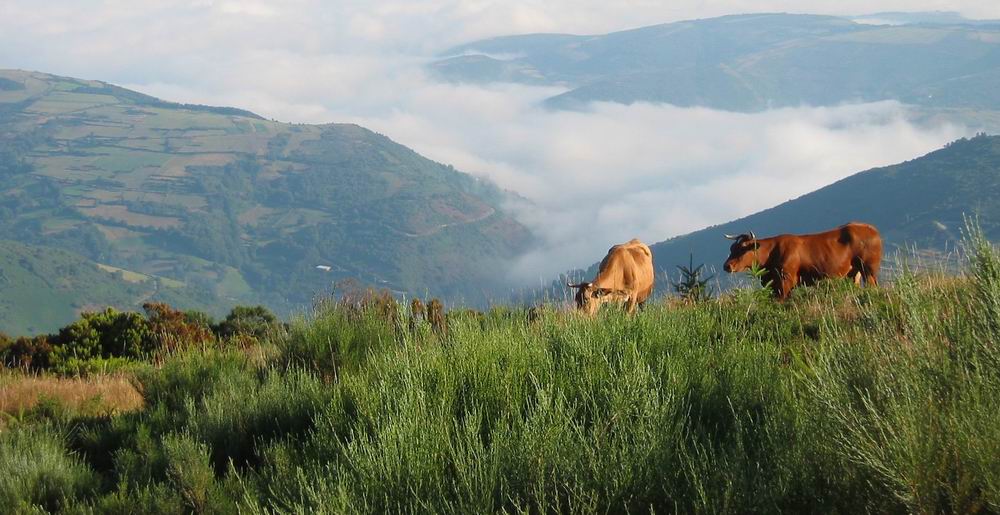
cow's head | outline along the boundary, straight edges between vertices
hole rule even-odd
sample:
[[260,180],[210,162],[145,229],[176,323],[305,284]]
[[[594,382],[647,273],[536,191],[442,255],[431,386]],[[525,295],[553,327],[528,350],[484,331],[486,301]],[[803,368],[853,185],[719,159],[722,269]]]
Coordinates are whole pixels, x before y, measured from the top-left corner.
[[752,267],[754,262],[758,259],[757,254],[758,244],[757,239],[752,231],[747,234],[733,235],[725,235],[726,238],[734,241],[730,248],[730,254],[723,266],[724,270],[729,273],[742,272]]
[[574,284],[566,283],[569,288],[577,289],[575,297],[576,305],[578,309],[590,315],[594,315],[598,310],[602,304],[609,302],[624,302],[628,300],[629,296],[624,290],[616,290],[597,287],[589,282]]

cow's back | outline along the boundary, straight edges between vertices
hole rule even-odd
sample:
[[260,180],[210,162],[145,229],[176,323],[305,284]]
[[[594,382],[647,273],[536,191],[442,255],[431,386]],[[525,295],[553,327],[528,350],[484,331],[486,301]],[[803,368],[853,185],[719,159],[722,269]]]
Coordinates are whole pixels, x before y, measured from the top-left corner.
[[654,280],[652,254],[648,246],[637,239],[633,239],[628,242],[611,247],[601,263],[598,277],[595,281],[596,285],[606,288],[627,290],[635,294],[637,301],[642,302],[651,294]]

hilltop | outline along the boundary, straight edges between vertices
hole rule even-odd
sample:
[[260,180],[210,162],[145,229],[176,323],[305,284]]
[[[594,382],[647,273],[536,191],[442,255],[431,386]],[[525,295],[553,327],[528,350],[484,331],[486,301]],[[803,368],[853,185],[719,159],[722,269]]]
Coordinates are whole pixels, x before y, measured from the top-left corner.
[[833,16],[789,14],[752,14],[671,23],[600,35],[538,34],[502,37],[469,43],[448,50],[430,68],[443,79],[464,82],[513,82],[567,87],[568,91],[546,101],[553,108],[574,108],[593,101],[629,102],[661,102],[681,106],[700,106],[737,111],[758,111],[777,107],[822,106],[893,99],[920,107],[963,110],[955,115],[976,118],[975,110],[1000,110],[1000,23],[956,23],[954,17],[940,16],[909,17],[920,24],[876,25]]
[[332,284],[347,277],[389,290],[477,302],[504,268],[530,241],[530,233],[501,209],[507,194],[488,182],[427,159],[384,136],[352,124],[305,125],[275,122],[241,109],[171,103],[106,83],[7,69],[0,74],[0,238],[62,249],[93,261],[135,273],[166,278],[210,292],[220,304],[265,303],[283,313],[309,303],[315,294],[328,293]]

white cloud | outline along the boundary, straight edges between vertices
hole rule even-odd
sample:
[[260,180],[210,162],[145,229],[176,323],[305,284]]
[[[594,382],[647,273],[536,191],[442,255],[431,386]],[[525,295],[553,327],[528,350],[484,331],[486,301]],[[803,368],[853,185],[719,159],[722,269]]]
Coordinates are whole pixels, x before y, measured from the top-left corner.
[[1000,18],[1000,3],[989,0],[844,0],[837,2],[786,0],[649,1],[563,0],[293,0],[281,2],[192,0],[181,2],[162,0],[0,1],[0,66],[26,68],[117,83],[171,100],[243,107],[280,120],[303,122],[353,121],[377,130],[434,159],[492,179],[534,201],[517,209],[521,219],[545,238],[546,244],[519,263],[522,278],[592,264],[611,244],[637,236],[651,242],[740,216],[807,192],[862,169],[915,157],[965,133],[963,128],[948,126],[922,128],[908,122],[906,108],[892,102],[827,108],[797,108],[745,114],[666,106],[597,104],[584,112],[551,112],[538,108],[538,102],[560,90],[509,85],[478,87],[438,84],[427,79],[421,68],[427,58],[455,44],[495,35],[541,31],[599,33],[662,22],[735,13],[784,11],[847,14],[897,10],[957,10],[969,16]]

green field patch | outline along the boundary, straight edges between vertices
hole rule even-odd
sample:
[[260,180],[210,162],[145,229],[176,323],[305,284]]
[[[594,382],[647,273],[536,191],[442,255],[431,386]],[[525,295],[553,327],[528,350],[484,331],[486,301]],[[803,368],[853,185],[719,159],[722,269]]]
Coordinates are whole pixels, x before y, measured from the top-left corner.
[[78,207],[78,210],[85,216],[91,218],[111,220],[130,226],[137,227],[162,228],[173,228],[182,226],[182,222],[178,217],[156,216],[131,212],[126,206],[120,205],[101,204],[93,207]]
[[71,197],[88,197],[94,189],[84,184],[78,184],[64,187],[63,190],[64,195]]
[[266,151],[267,147],[267,143],[270,139],[269,135],[241,134],[207,136],[193,139],[192,144],[198,146],[199,150],[204,152],[229,153],[257,153]]
[[119,139],[128,134],[128,127],[117,127],[85,123],[78,125],[60,125],[54,134],[54,138],[58,140],[82,140],[78,143],[87,143],[87,138],[100,138],[103,143],[109,138]]
[[114,176],[114,180],[122,183],[125,189],[139,192],[143,192],[143,184],[147,181],[149,177],[158,173],[161,171],[161,167],[143,167],[127,172],[118,174]]
[[50,114],[61,114],[83,110],[107,104],[113,104],[119,102],[114,96],[94,94],[84,94],[68,92],[53,92],[38,101],[34,102],[27,110],[29,111]]
[[307,171],[310,167],[304,164],[291,161],[276,160],[267,162],[258,175],[258,179],[271,180],[288,173],[295,173]]
[[81,222],[79,220],[66,218],[45,219],[42,224],[42,233],[46,235],[59,233],[78,226]]
[[145,127],[166,130],[214,129],[229,129],[234,125],[228,116],[211,113],[198,112],[179,109],[149,108],[150,116],[143,118],[142,123]]
[[171,143],[166,144],[162,138],[148,137],[134,137],[121,140],[118,144],[122,147],[141,151],[154,152],[160,152],[169,153],[174,149]]
[[159,174],[165,176],[169,176],[180,177],[189,175],[187,171],[187,167],[192,166],[224,166],[234,161],[235,157],[233,154],[223,153],[207,153],[205,154],[199,154],[178,156],[176,155],[172,156],[162,167]]
[[124,280],[131,283],[140,283],[145,282],[151,279],[151,277],[147,275],[111,266],[98,263],[97,267],[102,270],[113,274],[116,273],[120,273],[120,277]]
[[896,44],[905,45],[938,43],[950,35],[952,31],[935,28],[928,28],[903,26],[878,30],[860,31],[831,37],[830,40],[880,44]]
[[112,226],[101,224],[93,224],[102,234],[108,240],[116,243],[125,241],[131,239],[135,239],[140,241],[144,234],[124,227],[116,226]]
[[298,230],[306,226],[318,224],[322,222],[331,220],[330,215],[322,211],[304,208],[296,208],[277,212],[264,218],[268,224],[277,227],[282,234],[287,234]]
[[123,191],[112,191],[104,189],[87,188],[81,195],[82,197],[96,200],[101,203],[109,203],[123,200],[127,200],[127,195],[135,192]]
[[72,178],[76,171],[80,171],[84,165],[88,165],[92,162],[94,158],[89,156],[84,157],[78,156],[42,156],[32,160],[36,174],[54,177]]
[[70,81],[60,81],[53,84],[52,89],[55,91],[59,91],[68,92],[73,91],[81,87],[81,83]]
[[170,288],[182,288],[187,285],[180,281],[163,277],[149,275],[103,264],[97,263],[98,268],[110,273],[120,273],[123,280],[132,283],[142,283],[154,280],[159,280],[161,285]]
[[287,157],[302,149],[302,146],[305,142],[318,140],[321,138],[319,131],[307,127],[302,130],[290,132],[289,139],[284,148],[283,155]]
[[231,267],[226,267],[224,275],[217,285],[216,292],[220,297],[233,300],[248,296],[253,294],[253,290],[243,277],[239,271]]
[[18,70],[4,70],[0,72],[0,76],[12,81],[21,83],[25,88],[17,91],[2,92],[5,93],[19,93],[16,98],[12,99],[4,98],[3,101],[18,102],[41,95],[50,89],[50,85],[47,80],[43,80],[29,72]]
[[165,192],[137,191],[129,190],[128,191],[114,192],[109,200],[120,200],[131,202],[138,202],[152,204],[158,204],[170,206],[178,206],[193,210],[198,210],[203,208],[208,204],[204,197],[194,195]]
[[107,151],[107,154],[96,159],[93,164],[99,168],[115,172],[129,172],[142,167],[153,166],[159,167],[169,159],[169,155],[157,152],[133,151],[117,148],[101,147],[101,151]]
[[255,121],[251,123],[254,128],[254,132],[258,133],[267,134],[274,134],[274,127],[265,122]]
[[30,98],[31,98],[31,94],[27,91],[23,90],[5,91],[0,90],[0,103],[14,103],[21,102]]
[[275,212],[275,209],[257,205],[244,211],[238,216],[238,222],[243,225],[247,225],[254,226],[261,222],[261,220]]

